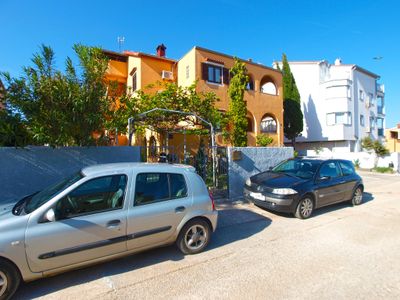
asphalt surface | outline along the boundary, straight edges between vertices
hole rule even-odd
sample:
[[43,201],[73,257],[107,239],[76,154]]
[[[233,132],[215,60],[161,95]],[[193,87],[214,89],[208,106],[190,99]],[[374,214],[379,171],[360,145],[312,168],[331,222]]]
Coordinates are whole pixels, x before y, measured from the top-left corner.
[[383,299],[400,299],[400,176],[362,173],[366,187],[363,204],[355,208],[346,203],[336,205],[318,210],[311,219],[301,220],[285,215],[272,213],[248,204],[219,204],[220,224],[207,251],[197,255],[184,256],[173,246],[157,249],[99,265],[26,284],[21,287],[14,299],[40,298],[45,299]]

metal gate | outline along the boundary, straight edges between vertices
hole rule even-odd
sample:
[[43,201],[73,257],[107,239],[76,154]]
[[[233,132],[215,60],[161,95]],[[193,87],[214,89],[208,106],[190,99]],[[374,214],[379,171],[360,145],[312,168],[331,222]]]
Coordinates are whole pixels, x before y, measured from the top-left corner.
[[224,198],[228,197],[228,166],[227,147],[216,147],[215,185],[213,184],[212,147],[201,145],[194,151],[189,150],[194,148],[187,144],[183,152],[182,147],[164,146],[141,146],[141,158],[142,162],[160,162],[186,164],[193,166],[198,174],[202,177],[206,184],[212,192],[215,198]]

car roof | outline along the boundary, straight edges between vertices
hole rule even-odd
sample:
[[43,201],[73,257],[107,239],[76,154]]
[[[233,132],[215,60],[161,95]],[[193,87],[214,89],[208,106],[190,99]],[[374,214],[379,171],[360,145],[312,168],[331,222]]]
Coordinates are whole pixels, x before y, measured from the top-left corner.
[[337,158],[322,157],[304,156],[299,156],[301,157],[292,158],[295,160],[302,160],[315,161],[320,163],[328,161],[343,161],[350,162],[350,160],[343,159]]
[[82,168],[82,173],[86,176],[101,173],[112,173],[125,171],[129,170],[134,169],[142,171],[150,170],[153,172],[155,170],[163,172],[170,172],[179,170],[183,172],[195,172],[195,168],[193,166],[180,164],[158,163],[139,163],[141,162],[132,163],[115,163],[99,164],[86,167]]

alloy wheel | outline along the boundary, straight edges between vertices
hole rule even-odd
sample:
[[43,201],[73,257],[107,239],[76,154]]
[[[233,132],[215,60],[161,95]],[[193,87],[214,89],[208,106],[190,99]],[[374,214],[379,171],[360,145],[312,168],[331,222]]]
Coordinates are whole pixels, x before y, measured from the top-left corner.
[[191,250],[196,250],[202,247],[203,247],[207,240],[207,230],[203,226],[199,224],[195,224],[188,229],[185,235],[185,236],[184,240],[187,247]]
[[6,292],[8,284],[7,277],[1,270],[0,273],[0,296],[1,296]]
[[356,205],[357,205],[361,204],[362,200],[362,192],[361,188],[357,188],[354,193],[353,199],[353,203]]
[[301,203],[300,207],[300,211],[302,215],[304,218],[308,218],[311,214],[313,210],[313,203],[311,199],[307,198],[305,198]]

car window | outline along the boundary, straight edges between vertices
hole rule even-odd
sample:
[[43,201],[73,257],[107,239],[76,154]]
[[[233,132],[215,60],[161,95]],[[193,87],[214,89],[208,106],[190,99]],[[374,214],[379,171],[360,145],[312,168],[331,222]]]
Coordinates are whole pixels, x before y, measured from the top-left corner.
[[355,173],[354,167],[352,163],[345,161],[339,161],[339,164],[341,168],[343,175],[346,176],[351,175]]
[[185,179],[183,175],[179,174],[169,174],[170,179],[171,191],[171,198],[179,198],[186,197],[187,195],[187,189]]
[[170,197],[169,193],[168,174],[164,173],[142,173],[137,175],[136,179],[135,190],[135,205],[141,205],[160,201],[169,199]]
[[340,171],[336,163],[332,161],[333,162],[325,162],[321,167],[319,172],[319,176],[320,178],[324,177],[328,177],[335,178],[340,176]]
[[174,199],[186,197],[187,195],[187,186],[185,178],[182,174],[164,173],[141,173],[136,176],[135,195],[135,204],[136,206]]
[[82,173],[79,172],[43,190],[36,194],[28,200],[25,206],[25,211],[27,214],[32,212],[45,203],[67,188],[75,183],[84,177]]
[[69,218],[82,215],[89,214],[122,208],[127,181],[127,175],[114,175],[112,176],[106,176],[92,179],[84,183],[72,191],[57,203],[55,211],[57,220],[62,219]]

